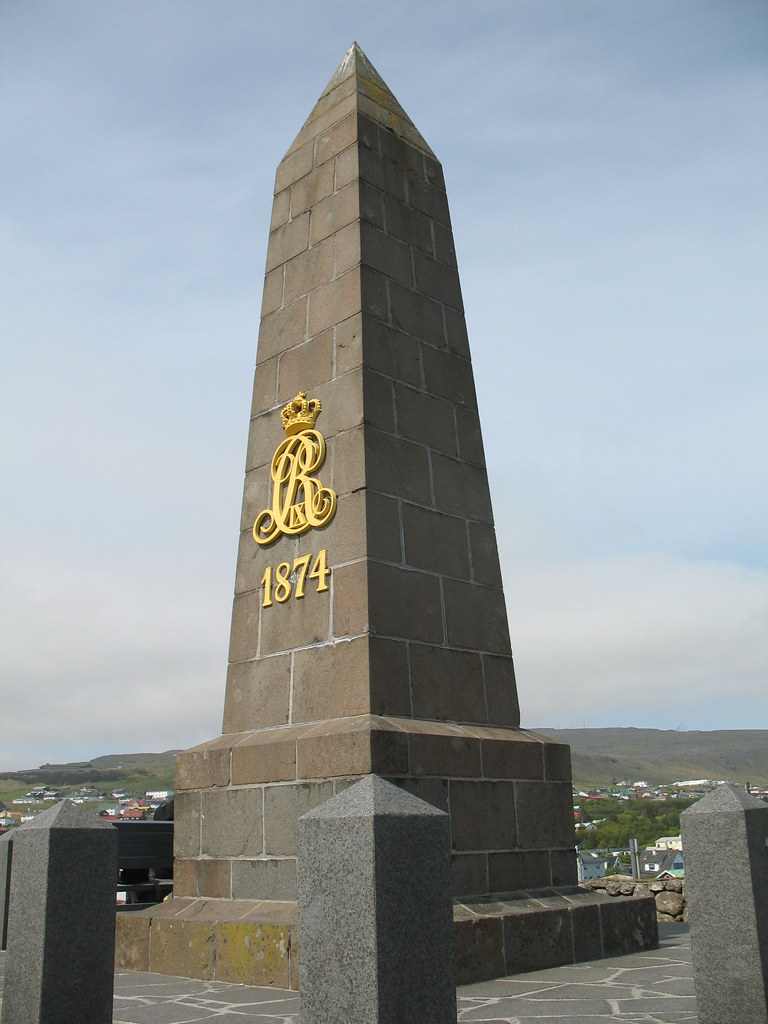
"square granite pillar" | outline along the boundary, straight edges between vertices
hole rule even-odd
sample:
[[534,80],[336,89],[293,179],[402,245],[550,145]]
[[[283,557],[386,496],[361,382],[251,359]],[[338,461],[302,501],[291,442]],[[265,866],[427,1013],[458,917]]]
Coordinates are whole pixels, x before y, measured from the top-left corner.
[[727,1021],[761,1024],[768,1022],[768,804],[725,783],[684,811],[680,817],[686,875],[686,890],[699,1024],[722,1024]]
[[299,971],[301,1024],[333,1024],[341,1020],[375,1024],[456,1024],[456,1007],[450,862],[449,816],[375,776],[369,776],[299,819],[298,924],[302,955]]
[[111,1024],[113,1004],[116,894],[118,866],[116,829],[66,799],[15,830],[9,907],[8,940],[2,1007],[2,1024],[84,1024]]

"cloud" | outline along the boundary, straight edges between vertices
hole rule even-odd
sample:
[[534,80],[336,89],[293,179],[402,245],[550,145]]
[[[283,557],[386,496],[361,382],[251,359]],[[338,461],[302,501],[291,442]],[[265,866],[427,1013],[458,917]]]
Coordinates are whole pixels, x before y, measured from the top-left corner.
[[627,726],[665,728],[743,728],[768,719],[768,572],[735,565],[647,557],[506,566],[506,595],[523,722],[531,727]]
[[185,747],[220,734],[231,601],[231,581],[192,562],[111,558],[101,563],[28,553],[7,565],[0,614],[4,623],[3,677],[0,687],[3,741],[0,750],[0,769],[34,767],[48,760],[77,760],[110,752]]

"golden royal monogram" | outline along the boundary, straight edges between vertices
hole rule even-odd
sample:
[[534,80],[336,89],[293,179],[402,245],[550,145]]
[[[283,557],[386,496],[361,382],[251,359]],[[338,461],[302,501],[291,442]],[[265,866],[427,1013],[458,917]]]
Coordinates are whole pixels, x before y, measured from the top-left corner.
[[263,546],[271,543],[281,535],[297,536],[310,529],[324,526],[332,519],[337,507],[337,495],[332,489],[324,487],[318,479],[312,476],[324,463],[326,449],[324,437],[313,427],[322,407],[318,399],[307,399],[305,391],[300,393],[283,408],[281,415],[287,438],[276,448],[271,465],[273,488],[272,505],[259,513],[252,529],[256,543]]

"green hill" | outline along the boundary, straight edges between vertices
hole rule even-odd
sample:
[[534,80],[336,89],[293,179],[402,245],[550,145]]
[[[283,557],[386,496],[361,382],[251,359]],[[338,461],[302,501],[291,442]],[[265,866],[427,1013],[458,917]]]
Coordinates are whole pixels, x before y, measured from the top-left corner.
[[684,731],[624,728],[584,729],[557,729],[540,728],[532,730],[570,744],[574,784],[580,788],[606,786],[625,780],[633,781],[646,780],[653,785],[696,779],[727,780],[742,786],[747,782],[753,785],[768,786],[768,730],[740,730]]

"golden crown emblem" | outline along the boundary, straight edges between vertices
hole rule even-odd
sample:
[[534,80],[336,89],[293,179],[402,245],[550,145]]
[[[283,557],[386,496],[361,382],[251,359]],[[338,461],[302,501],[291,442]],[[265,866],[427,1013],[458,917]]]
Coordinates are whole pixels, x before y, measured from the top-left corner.
[[307,399],[306,391],[301,391],[281,410],[281,415],[284,429],[287,436],[293,436],[301,431],[314,428],[316,420],[321,411],[321,401],[315,398]]

